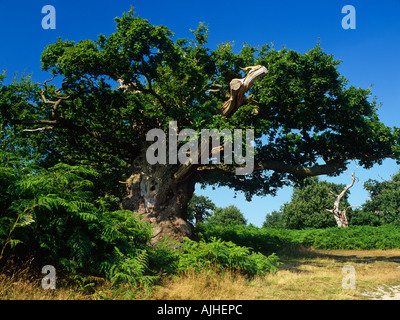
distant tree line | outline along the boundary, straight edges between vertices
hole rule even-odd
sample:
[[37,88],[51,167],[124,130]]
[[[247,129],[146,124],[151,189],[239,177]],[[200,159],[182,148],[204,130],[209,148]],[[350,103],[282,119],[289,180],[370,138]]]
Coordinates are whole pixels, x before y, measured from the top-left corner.
[[[336,223],[332,213],[325,210],[332,207],[333,201],[332,193],[338,194],[344,187],[344,185],[321,181],[316,177],[306,179],[295,187],[290,201],[284,204],[279,210],[275,210],[267,214],[262,227],[286,228],[291,229],[322,228],[335,227]],[[400,172],[392,176],[391,180],[385,181],[369,180],[364,183],[364,188],[369,193],[370,197],[361,207],[349,209],[348,216],[349,225],[365,225],[378,226],[386,224],[400,224]],[[341,209],[349,207],[348,192],[343,198],[340,204]]]

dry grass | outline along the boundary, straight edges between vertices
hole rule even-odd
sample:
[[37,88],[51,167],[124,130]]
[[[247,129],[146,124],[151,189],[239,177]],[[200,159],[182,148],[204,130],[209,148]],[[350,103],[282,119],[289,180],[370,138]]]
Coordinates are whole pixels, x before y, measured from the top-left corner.
[[83,299],[86,297],[75,288],[64,288],[57,285],[56,290],[46,290],[42,288],[41,281],[43,277],[29,262],[24,265],[17,268],[12,268],[12,261],[5,266],[0,274],[0,300],[74,300]]
[[8,278],[1,274],[0,279],[0,299],[5,300],[73,300],[82,298],[80,295],[75,293],[75,292],[63,289],[50,290],[46,290],[42,289],[38,283],[27,280],[22,279],[16,280],[12,278]]
[[178,278],[165,280],[152,296],[152,299],[162,300],[166,299],[189,300],[195,300],[199,299],[204,300],[215,300],[230,299],[234,300],[245,299],[254,299],[257,294],[251,287],[249,281],[242,276],[228,272],[221,274],[217,274],[214,272],[209,270],[201,273],[188,273]]
[[[214,273],[206,272],[199,274],[188,274],[180,278],[166,280],[153,295],[153,299],[234,299],[259,300],[257,299],[304,300],[311,299],[324,300],[367,299],[366,292],[373,291],[381,285],[392,286],[400,283],[400,259],[400,250],[348,251],[319,251],[307,249],[299,251],[283,254],[283,263],[277,273],[251,279],[229,273],[218,275]],[[352,265],[356,272],[356,289],[343,289],[342,284],[343,275],[342,268],[346,265]]]
[[[128,288],[113,289],[107,281],[95,288],[95,292],[89,294],[82,291],[77,287],[64,285],[60,279],[62,275],[57,275],[57,290],[45,290],[41,288],[40,282],[43,277],[39,274],[33,275],[29,267],[21,268],[13,273],[7,272],[0,273],[0,299],[29,300],[58,299],[62,300],[101,299],[148,299],[189,300],[193,299],[210,300],[228,299],[233,300],[258,300],[262,299],[301,300],[313,299],[322,300],[365,299],[378,298],[372,293],[384,289],[388,292],[400,285],[400,249],[392,250],[352,251],[320,251],[307,249],[279,253],[282,263],[278,272],[262,277],[247,278],[242,275],[227,272],[220,274],[207,270],[200,273],[188,273],[179,277],[175,276],[166,278],[150,292],[150,295],[134,292]],[[346,265],[354,266],[356,273],[356,289],[342,289],[342,280],[344,276],[341,269]]]

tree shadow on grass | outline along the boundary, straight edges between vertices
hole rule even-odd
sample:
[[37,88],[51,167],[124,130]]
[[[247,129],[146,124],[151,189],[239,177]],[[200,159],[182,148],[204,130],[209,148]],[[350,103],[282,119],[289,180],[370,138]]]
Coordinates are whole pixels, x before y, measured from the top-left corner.
[[400,250],[382,251],[377,256],[376,254],[377,250],[358,250],[339,250],[318,250],[308,247],[295,246],[297,247],[290,247],[281,249],[277,254],[283,264],[280,265],[279,269],[299,273],[306,273],[311,271],[304,270],[299,267],[306,265],[310,265],[323,267],[325,264],[317,260],[330,259],[335,261],[332,263],[345,265],[356,264],[367,264],[377,262],[394,262],[400,265]]

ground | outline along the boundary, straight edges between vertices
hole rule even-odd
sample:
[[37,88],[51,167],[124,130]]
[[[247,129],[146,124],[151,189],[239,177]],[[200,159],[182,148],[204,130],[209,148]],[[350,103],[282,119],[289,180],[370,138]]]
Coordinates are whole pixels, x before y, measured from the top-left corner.
[[[157,290],[152,298],[159,299],[256,299],[305,300],[309,299],[326,300],[356,299],[360,300],[375,299],[400,298],[399,294],[395,295],[400,286],[400,250],[346,251],[325,251],[305,249],[280,254],[283,263],[277,273],[248,280],[237,275],[225,274],[218,277],[212,274],[194,275],[188,275],[182,278],[168,281]],[[342,272],[343,266],[353,266],[355,271],[355,289],[343,289],[342,284],[343,278],[347,275]],[[383,295],[382,288],[386,288]]]
[[[28,269],[12,273],[8,272],[0,275],[0,299],[131,299],[182,299],[189,300],[194,299],[265,300],[305,300],[309,299],[324,300],[345,300],[400,299],[400,249],[386,250],[351,251],[327,251],[308,249],[298,249],[279,253],[282,263],[278,272],[262,277],[257,277],[250,279],[240,275],[230,273],[218,274],[212,271],[205,271],[200,274],[189,274],[164,278],[162,282],[148,292],[133,293],[125,288],[113,289],[106,281],[98,282],[97,288],[92,288],[81,281],[79,286],[74,288],[65,287],[61,279],[57,280],[58,285],[56,290],[43,290],[40,285],[40,279],[29,276]],[[342,281],[346,274],[342,272],[344,266],[353,266],[355,273],[355,289],[347,289],[342,287]]]

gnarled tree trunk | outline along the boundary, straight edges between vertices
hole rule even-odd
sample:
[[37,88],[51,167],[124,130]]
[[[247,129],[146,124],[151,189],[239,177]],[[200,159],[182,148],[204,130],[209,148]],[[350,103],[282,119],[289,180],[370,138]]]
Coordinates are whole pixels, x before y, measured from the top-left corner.
[[126,198],[122,202],[122,208],[136,212],[142,215],[145,221],[150,222],[153,226],[154,230],[152,242],[156,242],[165,236],[177,241],[182,241],[183,237],[194,238],[194,226],[187,221],[187,205],[194,192],[195,182],[191,178],[178,182],[173,176],[176,169],[176,165],[151,165],[147,163],[145,156],[141,156],[136,159],[132,167],[132,174],[126,182],[127,194]]

